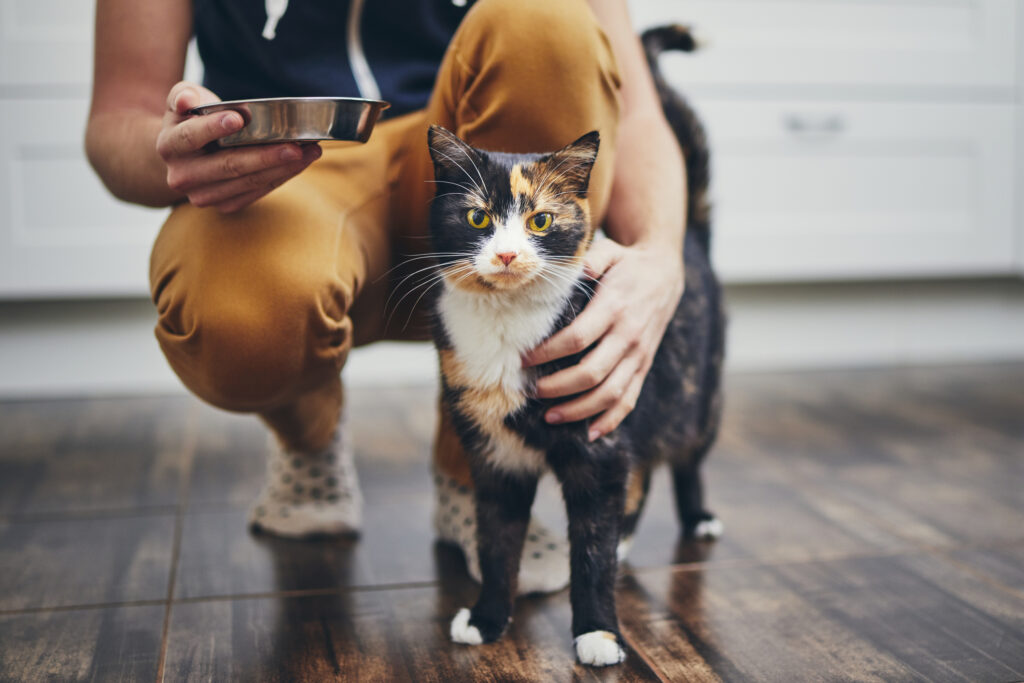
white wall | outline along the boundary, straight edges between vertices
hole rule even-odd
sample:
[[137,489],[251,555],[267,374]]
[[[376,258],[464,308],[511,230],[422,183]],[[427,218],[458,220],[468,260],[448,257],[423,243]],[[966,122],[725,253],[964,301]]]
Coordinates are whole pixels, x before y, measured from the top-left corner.
[[[728,368],[733,371],[817,367],[1024,360],[1024,280],[1008,279],[942,282],[894,282],[737,286],[727,288],[730,316]],[[148,300],[119,300],[115,301],[0,303],[0,398],[184,391],[163,360],[151,331],[157,317]],[[380,344],[354,351],[345,372],[346,381],[354,385],[398,385],[435,382],[435,361],[430,344]]]

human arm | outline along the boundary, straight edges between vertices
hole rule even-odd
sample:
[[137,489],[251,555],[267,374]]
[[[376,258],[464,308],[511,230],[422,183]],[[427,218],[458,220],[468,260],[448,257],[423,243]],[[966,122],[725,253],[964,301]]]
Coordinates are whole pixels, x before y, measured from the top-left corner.
[[594,299],[573,323],[551,337],[524,358],[525,365],[536,365],[583,350],[598,342],[579,364],[541,379],[536,386],[539,397],[554,398],[582,394],[547,411],[548,422],[571,422],[599,415],[591,424],[592,440],[612,431],[634,407],[660,341],[683,293],[683,236],[685,228],[685,172],[681,152],[664,116],[638,39],[633,32],[624,0],[590,0],[591,7],[609,38],[622,75],[622,116],[619,122],[615,169],[604,232],[612,239],[596,242],[584,259],[589,276],[601,279]]
[[152,206],[165,206],[187,200],[199,206],[215,206],[226,212],[240,209],[296,174],[319,156],[319,147],[289,144],[207,151],[206,144],[242,127],[243,121],[237,113],[204,117],[189,116],[186,111],[200,104],[218,101],[217,95],[196,84],[180,83],[192,27],[192,3],[187,0],[167,0],[143,3],[136,0],[98,0],[96,13],[95,58],[92,101],[86,133],[86,152],[91,164],[110,191],[121,200]]

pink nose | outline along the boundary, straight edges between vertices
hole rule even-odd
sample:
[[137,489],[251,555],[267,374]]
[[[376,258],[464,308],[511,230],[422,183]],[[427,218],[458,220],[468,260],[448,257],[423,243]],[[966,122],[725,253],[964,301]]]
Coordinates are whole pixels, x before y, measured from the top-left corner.
[[517,252],[505,252],[503,253],[496,254],[507,267],[517,256]]

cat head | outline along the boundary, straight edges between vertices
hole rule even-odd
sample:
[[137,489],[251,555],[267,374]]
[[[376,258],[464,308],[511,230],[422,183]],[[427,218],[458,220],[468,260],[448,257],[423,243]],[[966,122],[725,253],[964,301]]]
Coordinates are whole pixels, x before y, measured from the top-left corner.
[[507,154],[476,149],[442,127],[432,126],[427,135],[438,187],[431,209],[431,236],[447,286],[478,292],[489,292],[519,289],[536,282],[576,279],[582,267],[582,257],[593,237],[587,193],[591,170],[598,154],[599,134],[593,130],[558,151],[545,154]]

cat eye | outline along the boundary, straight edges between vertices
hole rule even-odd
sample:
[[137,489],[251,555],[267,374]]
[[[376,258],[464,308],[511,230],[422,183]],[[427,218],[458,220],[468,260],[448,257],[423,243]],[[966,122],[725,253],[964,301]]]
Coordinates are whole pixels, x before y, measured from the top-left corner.
[[476,208],[478,209],[471,209],[467,214],[467,220],[472,227],[479,229],[485,229],[490,223],[490,218],[486,211]]
[[537,232],[542,232],[547,230],[551,225],[553,219],[551,214],[546,212],[542,212],[531,217],[528,222],[530,229]]

